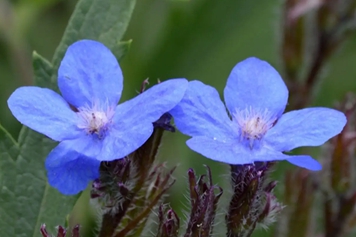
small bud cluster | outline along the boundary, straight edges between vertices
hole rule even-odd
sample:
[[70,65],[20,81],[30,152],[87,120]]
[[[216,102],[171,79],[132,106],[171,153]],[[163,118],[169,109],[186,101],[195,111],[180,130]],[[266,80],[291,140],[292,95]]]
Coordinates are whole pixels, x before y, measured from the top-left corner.
[[180,224],[180,220],[176,213],[175,213],[173,209],[165,208],[164,205],[160,205],[158,212],[158,216],[159,224],[158,230],[157,237],[178,237],[178,235]]
[[223,192],[223,191],[220,187],[213,185],[212,177],[211,172],[209,167],[207,167],[207,175],[203,175],[197,178],[193,169],[189,169],[188,174],[190,197],[191,211],[188,224],[186,231],[185,237],[196,237],[194,236],[208,237],[212,235],[217,204]]
[[276,181],[267,181],[267,174],[273,164],[272,162],[263,163],[261,162],[254,165],[231,165],[231,169],[233,194],[226,217],[227,227],[227,237],[246,237],[251,235],[257,224],[261,224],[264,226],[274,222],[276,214],[280,212],[282,208],[281,204],[278,203],[272,192],[276,185]]
[[79,230],[79,225],[74,226],[71,231],[71,236],[67,235],[67,231],[64,227],[60,226],[58,226],[57,231],[57,235],[50,235],[46,229],[46,225],[44,224],[43,224],[40,229],[40,231],[43,237],[76,237],[80,237]]

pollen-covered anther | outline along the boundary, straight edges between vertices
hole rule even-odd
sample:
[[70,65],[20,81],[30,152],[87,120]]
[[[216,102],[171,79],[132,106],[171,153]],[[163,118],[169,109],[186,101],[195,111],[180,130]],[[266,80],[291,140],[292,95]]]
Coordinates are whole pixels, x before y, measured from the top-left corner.
[[100,107],[96,105],[94,105],[91,107],[86,106],[78,109],[79,110],[78,114],[80,118],[80,122],[78,125],[79,128],[84,129],[87,133],[88,134],[96,134],[100,137],[102,137],[104,132],[108,129],[108,125],[110,125],[112,121],[112,117],[114,113],[115,112],[111,109],[107,109],[106,111],[100,109]]
[[267,110],[263,111],[263,112],[252,110],[252,108],[250,108],[238,112],[234,114],[234,118],[235,118],[239,126],[241,133],[242,138],[244,138],[250,140],[261,140],[266,133],[273,125],[274,121],[275,121]]
[[89,123],[89,128],[88,128],[90,133],[97,133],[108,124],[109,121],[105,113],[103,112],[93,112],[92,115],[92,117]]

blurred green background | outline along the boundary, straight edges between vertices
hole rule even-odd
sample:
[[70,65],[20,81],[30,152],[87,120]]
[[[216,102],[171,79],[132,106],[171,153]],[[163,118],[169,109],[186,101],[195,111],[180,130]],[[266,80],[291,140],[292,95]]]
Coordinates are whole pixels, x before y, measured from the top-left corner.
[[[122,100],[126,100],[136,95],[142,81],[148,77],[153,85],[158,79],[163,80],[170,78],[184,77],[190,80],[198,79],[217,88],[221,93],[232,67],[238,62],[250,56],[255,56],[268,61],[280,71],[281,52],[280,51],[282,30],[281,13],[284,1],[278,0],[196,0],[184,1],[162,0],[138,0],[128,29],[123,40],[133,39],[130,51],[120,62],[124,75],[124,90]],[[34,50],[50,60],[59,42],[77,0],[0,0],[0,123],[16,137],[21,126],[11,114],[6,103],[8,97],[17,87],[32,84],[31,54]],[[186,137],[178,133],[172,134],[166,133],[160,153],[160,161],[166,161],[169,167],[179,164],[175,174],[177,181],[171,190],[171,196],[168,200],[183,219],[182,211],[178,210],[184,208],[186,187],[186,172],[189,167],[195,168],[198,173],[205,173],[204,164],[209,164],[213,170],[214,181],[225,188],[227,195],[229,182],[228,167],[206,159],[190,150],[185,145]],[[336,101],[340,100],[347,91],[356,91],[356,35],[352,34],[342,47],[332,56],[323,72],[323,80],[318,86],[313,106],[332,106]],[[74,212],[74,220],[83,221],[87,215],[88,192],[85,192]],[[293,167],[288,164],[278,165],[277,175],[280,180],[286,170]],[[220,204],[226,205],[228,200],[225,194]],[[224,212],[223,208],[219,212],[222,223]],[[256,236],[266,236],[264,232],[257,232]]]

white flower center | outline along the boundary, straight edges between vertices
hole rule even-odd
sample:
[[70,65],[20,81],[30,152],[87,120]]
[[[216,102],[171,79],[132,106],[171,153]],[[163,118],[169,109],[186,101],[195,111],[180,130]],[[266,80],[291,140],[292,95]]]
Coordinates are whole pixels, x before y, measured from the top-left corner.
[[107,131],[109,126],[112,122],[112,118],[114,114],[114,110],[105,106],[103,107],[107,107],[105,110],[101,107],[94,103],[92,107],[86,106],[78,108],[78,113],[77,113],[80,119],[80,121],[78,125],[78,127],[85,130],[87,134],[96,134],[100,139],[104,136],[106,131]]
[[273,125],[276,119],[268,110],[261,111],[257,110],[253,110],[252,108],[247,108],[237,112],[233,114],[233,118],[235,119],[239,126],[241,134],[241,138],[249,140],[250,147],[252,148],[254,140],[261,140],[266,133]]

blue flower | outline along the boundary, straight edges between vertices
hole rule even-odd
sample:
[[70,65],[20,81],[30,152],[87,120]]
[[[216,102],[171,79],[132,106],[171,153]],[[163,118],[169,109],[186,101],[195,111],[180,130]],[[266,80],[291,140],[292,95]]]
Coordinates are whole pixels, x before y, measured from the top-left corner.
[[64,194],[74,194],[86,188],[88,182],[98,177],[100,161],[109,161],[122,158],[139,148],[150,136],[153,131],[153,123],[162,115],[174,107],[182,98],[188,85],[186,79],[173,79],[159,84],[140,94],[133,99],[118,105],[123,86],[123,76],[119,65],[114,55],[101,43],[90,40],[82,40],[70,45],[58,69],[58,86],[62,96],[49,89],[30,86],[18,88],[8,99],[8,105],[12,113],[20,122],[34,130],[45,135],[54,140],[60,142],[58,146],[52,150],[45,162],[49,183]]
[[295,165],[312,170],[321,170],[321,165],[309,155],[287,155],[283,153],[302,146],[319,146],[332,137],[340,133],[346,123],[346,119],[343,113],[332,109],[319,107],[296,110],[283,114],[288,100],[288,91],[285,84],[277,71],[266,62],[255,58],[248,58],[234,67],[227,81],[224,94],[226,108],[220,99],[217,91],[212,87],[197,81],[191,81],[184,97],[180,103],[170,112],[173,116],[177,127],[181,132],[192,137],[186,144],[193,150],[213,160],[231,164],[249,164],[259,161],[269,161],[286,160]]

